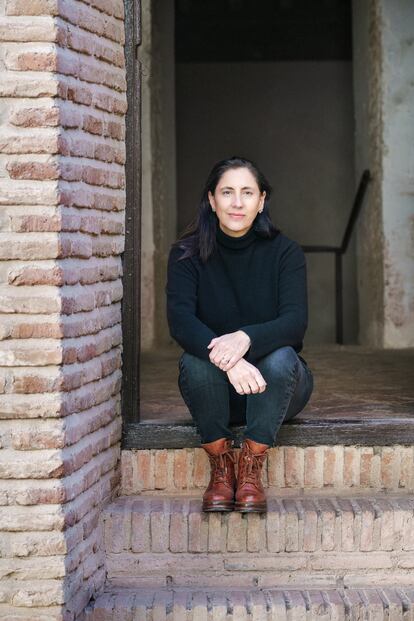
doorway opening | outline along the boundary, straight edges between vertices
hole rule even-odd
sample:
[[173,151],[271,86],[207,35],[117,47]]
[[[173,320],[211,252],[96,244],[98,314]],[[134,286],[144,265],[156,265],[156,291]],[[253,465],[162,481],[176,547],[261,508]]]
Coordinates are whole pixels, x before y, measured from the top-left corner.
[[[275,224],[304,247],[320,244],[339,246],[350,214],[355,191],[354,160],[358,145],[354,140],[354,80],[359,108],[366,102],[361,60],[353,67],[351,0],[307,2],[303,0],[284,0],[253,3],[247,0],[213,0],[207,4],[178,0],[154,4],[154,0],[126,0],[127,58],[130,121],[127,132],[127,220],[124,319],[124,448],[174,448],[199,445],[195,429],[177,388],[179,347],[170,340],[166,319],[165,282],[169,247],[195,213],[200,190],[214,161],[237,153],[257,161],[274,187],[271,211]],[[335,349],[335,257],[316,253],[307,255],[309,304],[309,325],[302,352],[320,381],[305,410],[280,432],[283,443],[337,442],[344,424],[347,442],[359,443],[366,433],[364,418],[372,418],[373,407],[384,413],[372,433],[382,435],[397,416],[408,416],[399,403],[392,403],[382,381],[367,401],[366,392],[391,363],[392,351],[376,355],[357,346],[358,331],[355,234],[344,259],[343,272],[345,349]],[[359,31],[353,39],[367,43],[367,14],[354,4]],[[355,387],[354,369],[367,366],[373,372]],[[408,359],[400,356],[398,364],[406,364]]]
[[[354,198],[354,128],[352,74],[352,33],[351,2],[262,1],[254,4],[241,0],[215,0],[206,4],[179,0],[153,8],[153,2],[142,2],[142,23],[145,33],[139,53],[143,64],[142,85],[142,229],[141,276],[141,420],[164,418],[167,410],[175,419],[190,420],[176,385],[177,360],[180,352],[169,336],[165,308],[165,270],[170,245],[196,213],[198,198],[208,172],[215,161],[234,154],[240,154],[257,161],[275,188],[271,207],[272,219],[283,232],[303,245],[340,243]],[[305,344],[335,343],[335,258],[319,254],[308,254],[309,323]],[[356,343],[358,328],[354,246],[352,242],[344,263],[344,343]],[[160,366],[168,380],[162,389],[157,380]],[[168,393],[170,406],[165,409],[165,397]]]

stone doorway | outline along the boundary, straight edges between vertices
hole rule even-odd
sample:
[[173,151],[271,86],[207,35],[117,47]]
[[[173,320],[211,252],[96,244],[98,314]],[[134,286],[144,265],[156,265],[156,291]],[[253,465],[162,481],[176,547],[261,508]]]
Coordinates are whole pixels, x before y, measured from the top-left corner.
[[[334,3],[329,14],[323,2],[315,18],[321,32],[326,33],[325,48],[318,36],[318,49],[312,48],[312,36],[304,24],[300,46],[290,46],[286,39],[264,53],[274,57],[265,59],[248,57],[260,48],[254,40],[249,48],[213,45],[204,49],[196,40],[206,41],[205,33],[215,25],[213,8],[206,22],[197,19],[195,4],[186,2],[164,3],[154,11],[152,2],[142,2],[142,30],[145,34],[138,53],[141,64],[142,185],[141,268],[141,363],[152,360],[154,351],[162,352],[160,356],[179,355],[179,349],[171,342],[166,324],[164,290],[166,261],[170,244],[188,220],[196,206],[197,191],[211,162],[221,157],[224,150],[247,151],[252,144],[254,153],[245,153],[261,162],[266,158],[275,174],[274,185],[280,189],[280,205],[274,205],[274,219],[286,233],[303,244],[322,243],[328,238],[335,241],[342,236],[360,174],[368,166],[373,172],[373,181],[344,265],[345,343],[373,347],[401,347],[412,342],[406,338],[411,320],[406,307],[412,293],[409,285],[405,294],[400,275],[412,269],[412,264],[396,252],[390,261],[384,253],[400,238],[407,248],[406,234],[394,216],[387,219],[390,208],[384,198],[383,169],[386,153],[380,139],[385,127],[377,122],[388,101],[381,81],[387,77],[381,59],[381,52],[390,34],[382,30],[381,15],[388,11],[393,28],[401,28],[400,17],[387,6],[372,2],[363,7],[342,2]],[[254,92],[265,82],[268,70],[275,72],[270,85],[280,84],[284,99],[283,106],[275,91],[269,100],[278,102],[278,114],[270,122],[271,128],[281,139],[282,147],[272,161],[272,152],[263,140],[255,143],[251,135],[238,141],[233,124],[221,143],[212,145],[206,140],[207,133],[223,137],[230,107],[229,95],[248,75]],[[315,254],[308,257],[310,305],[310,325],[304,347],[334,343],[333,260]],[[295,118],[300,118],[302,125],[296,135],[308,137],[307,150],[297,144],[291,149],[302,164],[304,158],[323,169],[326,183],[321,190],[311,166],[292,193],[292,181],[298,179],[296,161],[285,157]],[[314,114],[293,114],[291,127],[286,122],[286,113],[291,111],[293,100],[299,106],[298,85],[302,82],[309,87],[307,100]],[[212,85],[215,78],[228,97],[224,107],[227,113],[216,128],[209,124],[208,115],[217,119],[218,101]],[[228,11],[227,29],[239,19],[238,26],[243,29],[243,2],[227,2],[223,14]],[[197,128],[206,147],[197,157],[190,176],[185,164],[195,150]],[[279,15],[301,16],[301,3],[279,2]],[[299,202],[307,187],[311,185],[310,207]],[[256,108],[256,132],[263,127],[263,114]],[[407,220],[406,205],[399,203],[397,207]],[[314,141],[322,125],[325,134]],[[311,87],[316,82],[319,86],[316,96]],[[333,32],[326,28],[330,18]],[[390,125],[395,120],[389,109]],[[205,84],[208,97],[202,97]],[[191,33],[186,43],[185,32]]]

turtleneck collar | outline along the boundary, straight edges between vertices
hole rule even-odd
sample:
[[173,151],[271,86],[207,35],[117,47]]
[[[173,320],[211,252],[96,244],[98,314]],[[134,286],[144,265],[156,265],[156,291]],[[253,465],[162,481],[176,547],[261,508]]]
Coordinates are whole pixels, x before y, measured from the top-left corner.
[[220,225],[217,228],[216,240],[223,246],[236,250],[245,248],[255,241],[257,237],[252,225],[252,227],[244,235],[239,237],[235,237],[228,235],[221,230]]

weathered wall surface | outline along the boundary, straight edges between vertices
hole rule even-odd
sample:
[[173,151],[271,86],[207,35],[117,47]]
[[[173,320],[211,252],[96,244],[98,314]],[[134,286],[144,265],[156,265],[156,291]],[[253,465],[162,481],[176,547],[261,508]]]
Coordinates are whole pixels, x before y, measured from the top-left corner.
[[126,111],[123,6],[122,0],[38,0],[34,2],[8,0],[0,12],[1,55],[0,60],[1,127],[0,134],[0,499],[0,618],[75,620],[104,579],[100,518],[102,505],[111,497],[118,484],[120,431],[122,253],[124,241],[124,115]]
[[[270,207],[273,220],[286,234],[304,245],[340,245],[354,199],[354,171],[352,63],[345,61],[305,62],[177,63],[177,152],[178,228],[180,232],[194,216],[201,192],[209,171],[216,160],[239,153],[256,161],[275,188]],[[335,304],[334,257],[319,253],[308,255],[309,324],[305,339],[307,344],[335,342]],[[355,241],[354,236],[344,260],[344,343],[356,342],[358,327],[356,287]]]
[[171,0],[157,4],[155,11],[153,0],[143,0],[142,5],[142,43],[137,52],[143,68],[142,77],[142,234],[141,261],[141,346],[144,350],[159,345],[165,345],[170,340],[166,317],[165,285],[167,260],[171,244],[176,238],[175,92],[174,21],[174,4]]
[[143,0],[141,4],[142,42],[138,49],[138,56],[142,66],[141,88],[142,92],[141,110],[142,124],[141,136],[142,144],[142,175],[141,198],[141,247],[140,251],[141,263],[141,349],[150,349],[154,344],[155,324],[154,249],[154,216],[153,193],[153,138],[152,125],[155,121],[152,117],[152,77],[154,68],[152,54],[152,12],[151,0]]
[[408,0],[382,0],[383,79],[383,189],[384,253],[384,347],[414,347],[414,148],[414,4]]
[[356,176],[365,168],[370,168],[373,178],[358,229],[358,283],[360,318],[359,343],[379,347],[412,347],[414,343],[414,192],[413,188],[414,168],[413,142],[414,138],[414,5],[407,0],[396,2],[384,0],[372,0],[366,3],[354,2],[354,81],[356,124]]

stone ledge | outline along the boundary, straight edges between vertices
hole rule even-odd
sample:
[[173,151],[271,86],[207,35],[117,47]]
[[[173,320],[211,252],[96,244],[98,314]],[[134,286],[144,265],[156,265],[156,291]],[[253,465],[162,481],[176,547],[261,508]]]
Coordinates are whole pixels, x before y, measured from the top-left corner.
[[281,590],[270,588],[262,590],[246,590],[235,588],[227,591],[202,589],[196,591],[180,588],[162,589],[148,589],[120,590],[103,594],[86,610],[85,621],[96,621],[103,619],[115,618],[119,621],[126,621],[133,618],[151,621],[172,617],[192,621],[203,621],[207,619],[234,621],[246,621],[250,619],[264,619],[298,621],[316,621],[322,619],[368,619],[402,621],[412,616],[414,611],[414,589],[399,586],[368,589],[332,589],[320,590],[304,588]]
[[[371,420],[354,418],[329,420],[307,419],[283,424],[278,433],[277,441],[281,445],[314,446],[321,444],[330,445],[340,444],[349,445],[389,446],[395,444],[414,445],[414,418],[410,416],[391,416],[387,418],[376,418],[374,410]],[[188,422],[176,420],[157,420],[153,419],[137,423],[128,422],[124,425],[123,442],[123,449],[179,448],[200,446],[200,438],[193,422]],[[235,443],[239,445],[242,440],[245,426],[235,425],[231,426]],[[128,416],[124,414],[124,419],[128,420]]]
[[[104,512],[106,552],[111,556],[111,566],[122,556],[133,555],[140,563],[145,563],[144,558],[157,557],[156,566],[163,562],[161,558],[180,553],[180,562],[175,560],[178,570],[182,570],[188,556],[192,554],[194,564],[208,553],[212,559],[225,554],[220,562],[237,564],[237,553],[250,553],[252,565],[263,568],[279,567],[283,554],[297,552],[304,556],[312,552],[311,564],[314,569],[324,569],[324,562],[331,567],[328,555],[340,567],[352,569],[371,564],[370,553],[377,553],[388,568],[392,566],[390,552],[400,552],[400,558],[395,560],[398,565],[405,553],[414,552],[414,500],[411,496],[383,495],[364,497],[326,496],[294,496],[282,498],[268,494],[268,512],[260,514],[234,512],[202,512],[202,497],[142,496],[117,498]],[[273,553],[278,553],[276,562]],[[322,553],[317,561],[317,553]],[[296,556],[287,554],[286,558]]]

